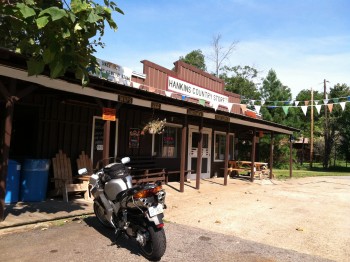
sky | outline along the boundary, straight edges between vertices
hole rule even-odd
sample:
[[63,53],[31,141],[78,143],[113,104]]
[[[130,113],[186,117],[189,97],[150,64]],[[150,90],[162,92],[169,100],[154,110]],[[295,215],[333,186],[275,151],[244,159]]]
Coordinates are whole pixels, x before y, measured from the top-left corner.
[[220,45],[226,50],[232,42],[237,42],[235,50],[225,62],[226,66],[246,65],[256,68],[259,72],[259,78],[265,78],[270,68],[275,71],[279,80],[291,89],[293,98],[303,89],[312,89],[323,93],[323,80],[327,80],[327,91],[337,83],[350,85],[350,0],[203,0],[199,1],[187,0],[114,0],[125,15],[115,13],[113,17],[119,28],[116,32],[108,28],[103,36],[104,48],[98,48],[95,55],[101,59],[109,61],[142,73],[143,67],[142,60],[148,60],[169,69],[173,69],[173,63],[192,51],[200,49],[205,56],[206,65],[209,72],[215,72],[214,65],[208,57],[213,53],[212,43],[215,36],[221,35]]

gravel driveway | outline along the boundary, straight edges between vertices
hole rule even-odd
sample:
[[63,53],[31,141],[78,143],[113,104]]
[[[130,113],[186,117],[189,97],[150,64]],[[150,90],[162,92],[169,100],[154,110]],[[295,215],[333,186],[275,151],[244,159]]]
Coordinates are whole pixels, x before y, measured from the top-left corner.
[[223,178],[214,178],[201,181],[199,190],[194,189],[195,181],[186,184],[184,193],[178,193],[179,186],[178,182],[172,182],[166,187],[168,208],[165,212],[166,221],[177,223],[234,236],[280,248],[288,249],[303,253],[337,261],[350,261],[350,176],[348,177],[317,177],[287,180],[283,181],[257,180],[253,183],[238,179],[230,179],[227,186],[223,186]]

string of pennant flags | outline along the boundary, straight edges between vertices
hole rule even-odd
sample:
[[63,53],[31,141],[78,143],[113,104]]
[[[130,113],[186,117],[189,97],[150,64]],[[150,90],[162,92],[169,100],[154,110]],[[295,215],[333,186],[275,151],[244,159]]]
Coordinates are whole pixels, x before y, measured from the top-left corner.
[[[319,114],[322,106],[327,106],[328,110],[332,112],[334,105],[339,105],[344,112],[346,104],[350,102],[350,96],[345,97],[331,98],[330,99],[298,101],[297,100],[283,101],[268,101],[264,100],[242,99],[241,103],[223,102],[209,102],[209,106],[211,106],[216,112],[219,108],[219,106],[223,106],[227,108],[230,113],[234,105],[240,106],[240,107],[244,112],[248,110],[248,106],[253,107],[258,115],[262,107],[265,107],[270,109],[281,108],[287,116],[289,109],[294,107],[301,108],[301,109],[306,117],[308,107],[314,106]],[[136,83],[131,80],[133,88],[141,88],[141,86],[147,87],[149,92],[156,92],[157,88]],[[158,92],[165,92],[166,97],[170,97],[176,92],[167,91],[159,89]],[[201,99],[195,98],[198,100],[198,104],[205,106],[207,101],[205,99]],[[192,97],[177,93],[176,94],[180,96],[183,101],[187,101],[187,99]]]

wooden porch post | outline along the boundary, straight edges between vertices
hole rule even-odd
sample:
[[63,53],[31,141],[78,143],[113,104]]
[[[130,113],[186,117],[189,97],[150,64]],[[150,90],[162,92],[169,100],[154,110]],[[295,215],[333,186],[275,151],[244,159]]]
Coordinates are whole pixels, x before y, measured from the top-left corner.
[[109,153],[110,141],[110,121],[106,120],[108,121],[105,121],[104,126],[103,145],[103,156],[104,162],[103,160],[104,165],[108,164]]
[[224,184],[226,187],[227,183],[228,177],[227,179],[228,173],[228,162],[229,158],[228,160],[229,150],[229,140],[230,136],[229,134],[230,130],[229,129],[226,133],[226,141],[225,154],[225,158],[224,175]]
[[293,166],[292,151],[292,135],[290,135],[290,178],[292,178],[292,170]]
[[0,130],[0,185],[0,222],[4,220],[5,203],[6,185],[6,180],[8,168],[8,162],[11,140],[14,105],[16,101],[29,94],[37,88],[36,86],[30,86],[21,90],[19,93],[16,89],[17,85],[17,79],[11,79],[9,87],[5,87],[5,85],[0,80],[0,95],[4,98],[5,102],[6,112],[4,122],[5,122],[4,131]]
[[182,129],[182,136],[181,147],[181,151],[180,170],[180,192],[184,192],[185,173],[186,154],[186,150],[187,132],[187,116],[185,116],[185,120]]
[[8,163],[10,144],[11,142],[12,124],[14,105],[14,101],[9,96],[6,101],[6,106],[5,127],[3,133],[1,137],[2,141],[1,140],[2,147],[0,151],[1,152],[0,157],[0,222],[4,220],[5,210],[5,204],[6,184],[6,180],[8,168]]
[[273,156],[274,152],[273,154],[274,148],[274,133],[272,130],[271,134],[270,145],[270,153],[269,166],[270,172],[269,177],[271,180],[274,176],[273,175]]
[[251,182],[255,181],[254,180],[254,175],[255,171],[254,173],[255,160],[256,144],[256,129],[254,129],[253,132],[252,141],[251,158]]
[[197,162],[196,185],[196,189],[199,189],[200,187],[200,182],[202,162],[202,155],[203,137],[203,118],[201,118],[201,120],[199,130],[199,138],[197,150]]

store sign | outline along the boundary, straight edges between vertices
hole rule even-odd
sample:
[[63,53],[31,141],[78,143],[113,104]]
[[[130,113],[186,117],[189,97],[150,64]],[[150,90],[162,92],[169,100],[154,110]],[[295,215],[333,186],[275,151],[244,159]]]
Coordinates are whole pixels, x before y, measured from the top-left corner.
[[195,110],[189,109],[187,109],[187,114],[190,115],[199,117],[203,117],[203,113],[204,112]]
[[116,109],[110,108],[103,108],[103,112],[102,119],[105,120],[112,121],[116,121]]
[[118,97],[118,101],[122,103],[128,104],[132,104],[133,100],[133,98],[128,96],[119,95]]
[[215,119],[218,120],[228,122],[230,122],[230,117],[222,115],[215,115]]
[[99,66],[98,68],[99,72],[91,75],[101,78],[102,79],[103,79],[120,84],[130,86],[131,77],[133,72],[131,69],[103,60],[99,59],[97,59]]
[[176,92],[185,95],[189,97],[200,99],[204,99],[204,100],[215,103],[228,103],[228,97],[217,93],[197,86],[178,79],[172,77],[168,77],[168,85],[167,89],[170,91]]

